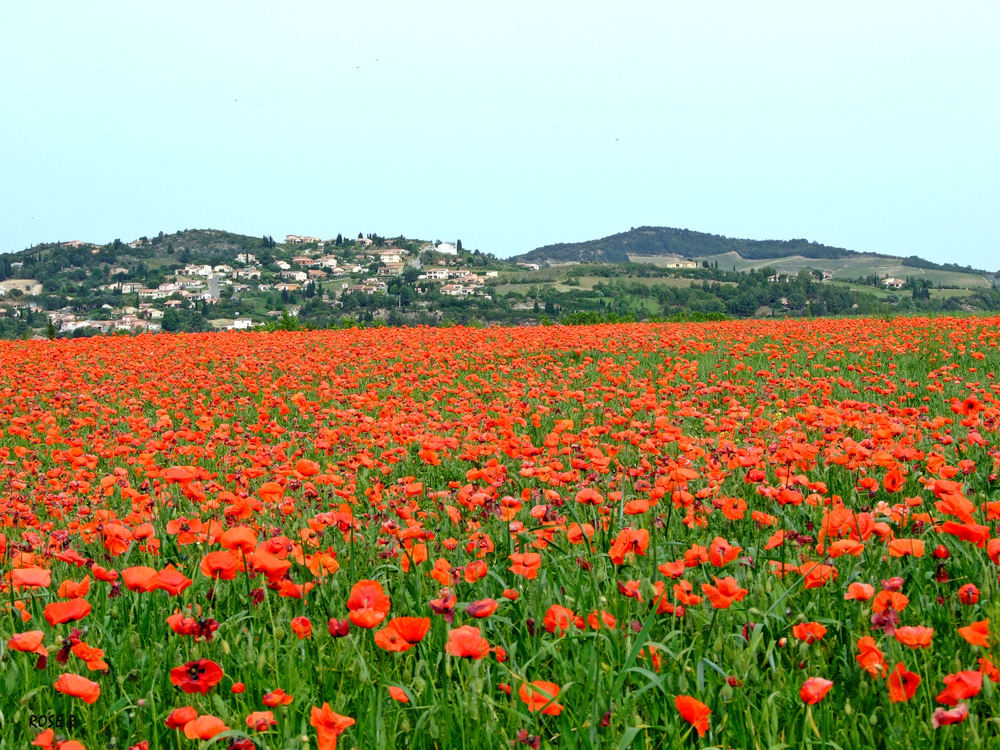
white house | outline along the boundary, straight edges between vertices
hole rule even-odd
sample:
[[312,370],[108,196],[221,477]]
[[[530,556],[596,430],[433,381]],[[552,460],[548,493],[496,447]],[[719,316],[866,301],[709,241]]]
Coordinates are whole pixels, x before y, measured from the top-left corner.
[[249,330],[252,326],[252,320],[249,318],[236,318],[233,322],[232,329],[237,330]]
[[436,252],[448,255],[458,255],[457,246],[451,243],[441,243],[434,248]]
[[440,293],[451,296],[467,296],[475,294],[475,288],[473,287],[459,284],[448,284],[441,287]]
[[421,277],[428,280],[447,280],[450,276],[449,270],[445,268],[435,267],[427,269],[427,270]]

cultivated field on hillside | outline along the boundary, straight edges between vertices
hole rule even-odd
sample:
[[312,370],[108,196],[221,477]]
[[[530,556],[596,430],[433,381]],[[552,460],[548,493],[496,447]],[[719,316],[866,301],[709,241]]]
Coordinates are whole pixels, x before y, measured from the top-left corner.
[[366,748],[950,748],[998,746],[1000,503],[1000,318],[772,321],[502,329],[381,329],[271,333],[228,333],[0,343],[0,682],[0,748]]
[[728,270],[747,271],[759,268],[770,267],[783,274],[794,274],[803,269],[812,269],[832,272],[834,279],[861,278],[874,274],[880,278],[889,277],[905,279],[909,277],[929,280],[932,284],[967,289],[988,289],[991,285],[988,279],[979,274],[933,269],[926,269],[903,265],[898,258],[874,255],[851,256],[838,259],[814,259],[799,256],[765,260],[746,260],[734,252],[696,259],[700,261],[717,262],[720,269]]

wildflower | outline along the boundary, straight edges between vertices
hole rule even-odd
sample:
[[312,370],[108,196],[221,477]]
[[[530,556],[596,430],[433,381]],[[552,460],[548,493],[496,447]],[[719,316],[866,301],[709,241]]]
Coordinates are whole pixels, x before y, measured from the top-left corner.
[[938,702],[953,706],[957,705],[959,701],[973,697],[979,693],[982,688],[983,674],[979,671],[962,671],[945,676],[944,680],[946,687],[936,698]]
[[221,733],[229,730],[229,728],[220,718],[210,715],[201,715],[186,724],[183,729],[185,736],[189,739],[198,739],[205,740],[210,739]]
[[989,647],[989,618],[985,620],[974,622],[967,626],[958,628],[959,635],[970,644],[976,646]]
[[89,602],[82,598],[76,598],[65,602],[53,602],[45,606],[43,613],[45,618],[52,627],[58,624],[79,620],[88,615],[91,611],[91,606]]
[[490,598],[474,601],[467,605],[466,611],[470,616],[478,618],[484,618],[493,614],[497,608],[497,602]]
[[821,639],[827,633],[827,628],[819,623],[811,622],[794,625],[792,631],[794,636],[808,644],[811,644]]
[[688,695],[677,695],[674,700],[675,706],[683,719],[691,724],[701,737],[709,730],[709,718],[711,711],[707,705]]
[[958,591],[958,596],[959,600],[962,604],[967,606],[975,604],[979,601],[980,593],[979,589],[975,584],[969,583],[960,587]]
[[932,726],[936,729],[941,726],[955,724],[964,722],[968,716],[967,706],[963,703],[959,703],[955,708],[948,710],[940,708],[936,709],[932,717]]
[[81,698],[86,704],[91,704],[97,701],[101,693],[99,684],[79,675],[71,673],[66,673],[59,676],[54,685],[55,690],[64,694]]
[[25,652],[32,652],[42,655],[47,655],[48,651],[42,644],[44,637],[44,632],[40,630],[36,630],[13,635],[7,642],[7,646],[10,650]]
[[513,564],[508,569],[516,575],[520,575],[530,580],[537,578],[542,556],[538,553],[515,553],[508,556]]
[[909,701],[915,693],[922,679],[916,674],[907,670],[901,661],[888,676],[887,683],[890,699],[893,703]]
[[259,732],[267,731],[271,727],[277,725],[277,721],[274,718],[273,711],[256,711],[249,714],[246,718],[246,725],[252,729]]
[[845,600],[849,600],[866,601],[872,598],[875,594],[874,586],[864,583],[856,582],[850,584],[844,597]]
[[810,677],[805,682],[800,689],[799,694],[802,701],[807,704],[815,704],[821,701],[833,686],[833,682],[819,677]]
[[224,672],[220,665],[211,660],[199,659],[171,669],[170,676],[171,683],[187,693],[206,693],[223,679]]
[[895,629],[894,635],[897,641],[912,648],[925,648],[930,646],[933,636],[934,630],[933,628],[918,626],[908,626]]
[[361,580],[354,584],[346,604],[350,611],[349,618],[353,624],[363,628],[373,628],[385,618],[390,608],[390,600],[385,594],[380,583],[370,580]]
[[292,630],[299,639],[310,639],[312,636],[312,626],[311,621],[306,617],[301,616],[293,618],[291,625]]
[[348,619],[338,620],[333,618],[328,621],[328,630],[331,635],[337,638],[343,637],[348,635],[350,630],[350,620]]
[[198,715],[196,710],[192,707],[188,706],[184,706],[173,710],[168,716],[165,721],[166,727],[171,728],[182,729],[189,722],[194,720]]
[[557,684],[550,682],[537,680],[529,683],[523,683],[519,691],[520,698],[526,705],[529,711],[534,712],[540,711],[547,715],[559,715],[564,707],[554,701],[561,689]]
[[338,737],[348,728],[356,723],[354,718],[337,714],[330,708],[329,704],[324,702],[322,708],[312,707],[311,711],[310,724],[317,730],[318,750],[335,750]]
[[265,706],[272,707],[283,705],[288,705],[293,701],[293,697],[288,695],[283,689],[279,688],[267,693],[262,696],[262,701]]
[[490,647],[488,641],[482,637],[479,629],[472,626],[463,626],[449,631],[446,652],[451,655],[462,658],[481,659],[489,653]]
[[730,607],[732,603],[741,601],[749,591],[739,587],[736,579],[730,576],[722,579],[712,576],[716,586],[708,584],[701,584],[702,589],[715,609],[725,609]]

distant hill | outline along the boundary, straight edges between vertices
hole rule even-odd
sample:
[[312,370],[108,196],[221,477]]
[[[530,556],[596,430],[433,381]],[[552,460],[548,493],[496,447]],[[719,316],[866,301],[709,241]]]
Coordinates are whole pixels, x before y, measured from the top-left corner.
[[105,245],[79,241],[40,244],[24,250],[3,255],[10,262],[44,263],[82,267],[101,263],[124,263],[155,260],[157,259],[186,262],[190,259],[206,262],[230,261],[240,252],[252,252],[264,246],[265,239],[211,229],[187,229],[170,234],[161,233],[150,237],[142,237],[131,242],[116,240]]
[[641,227],[599,239],[575,243],[561,243],[544,246],[510,259],[516,262],[531,262],[543,265],[558,265],[570,263],[598,263],[609,264],[631,262],[660,264],[658,258],[669,257],[716,261],[742,270],[769,265],[780,271],[794,271],[804,267],[813,267],[834,272],[835,276],[843,277],[866,274],[873,271],[904,276],[929,271],[994,276],[988,272],[955,264],[939,264],[914,256],[904,258],[878,253],[863,253],[801,239],[781,240],[751,240],[667,227]]
[[837,259],[862,254],[850,250],[820,244],[803,239],[781,240],[755,240],[732,238],[684,229],[660,227],[641,227],[600,239],[576,243],[562,243],[540,247],[513,259],[517,261],[553,264],[575,262],[621,263],[630,261],[630,256],[647,256],[670,255],[688,258],[699,258],[734,252],[746,259],[758,260],[796,256],[819,259]]

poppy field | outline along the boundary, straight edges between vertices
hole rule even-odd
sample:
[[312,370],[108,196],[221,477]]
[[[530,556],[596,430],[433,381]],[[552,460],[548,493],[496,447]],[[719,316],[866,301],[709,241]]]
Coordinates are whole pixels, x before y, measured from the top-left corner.
[[1000,505],[1000,318],[771,321],[488,329],[395,329],[170,335],[0,343],[0,748],[235,748],[726,748],[999,747]]

